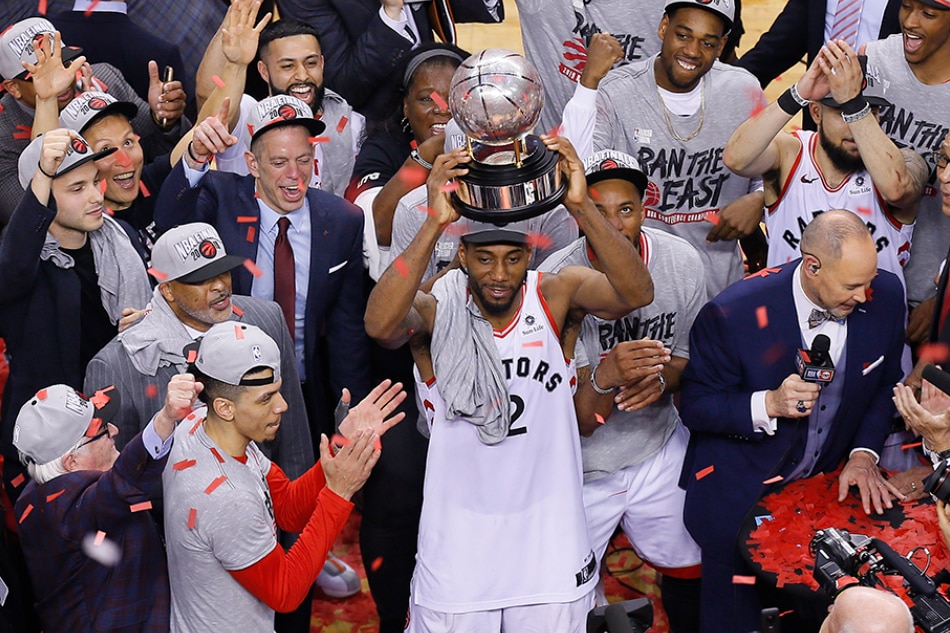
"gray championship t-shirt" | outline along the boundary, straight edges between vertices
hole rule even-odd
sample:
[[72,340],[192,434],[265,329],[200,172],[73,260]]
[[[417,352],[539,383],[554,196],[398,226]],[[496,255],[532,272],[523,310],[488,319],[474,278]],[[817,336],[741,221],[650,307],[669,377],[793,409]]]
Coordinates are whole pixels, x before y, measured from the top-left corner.
[[[654,284],[654,301],[618,320],[604,320],[588,314],[583,322],[575,351],[576,365],[596,367],[612,348],[622,342],[646,338],[662,341],[677,357],[689,359],[689,332],[697,313],[705,302],[705,288],[701,260],[695,249],[684,240],[659,230],[644,228],[642,232],[641,251]],[[643,409],[632,412],[619,411],[615,406],[608,420],[589,437],[581,437],[585,483],[651,459],[666,443],[679,421],[672,394],[665,394],[657,402]],[[555,272],[569,265],[592,267],[585,238],[553,255],[541,265],[540,270]]]
[[523,44],[526,56],[539,70],[545,90],[545,104],[538,130],[546,133],[561,121],[561,113],[572,94],[586,63],[588,43],[595,33],[608,32],[618,39],[624,51],[624,57],[617,65],[639,61],[659,52],[662,43],[656,33],[665,8],[663,0],[646,0],[633,6],[629,0],[516,0],[520,18]]
[[737,240],[706,243],[706,236],[712,227],[708,218],[734,200],[749,192],[749,179],[734,175],[722,162],[723,149],[736,128],[766,104],[765,96],[754,77],[743,69],[715,62],[703,79],[703,105],[692,115],[683,117],[669,114],[669,120],[681,138],[686,138],[698,129],[696,136],[688,141],[677,140],[672,134],[654,76],[654,58],[612,70],[599,86],[593,150],[616,149],[637,157],[650,182],[643,198],[645,225],[667,231],[683,238],[698,251],[704,266],[707,298],[712,298],[727,286],[741,278],[743,271],[742,259]]
[[244,569],[260,561],[277,546],[274,511],[266,479],[271,463],[252,441],[246,449],[247,464],[243,464],[230,456],[207,436],[200,421],[204,419],[206,410],[202,407],[180,423],[176,430],[174,444],[163,475],[165,531],[171,589],[171,633],[205,633],[209,631],[240,631],[244,633],[274,633],[274,611],[242,587],[228,572]]
[[950,83],[926,86],[916,78],[904,56],[902,34],[895,34],[885,39],[867,43],[868,73],[877,74],[887,83],[886,97],[893,105],[880,108],[880,123],[885,133],[900,147],[910,147],[919,153],[927,162],[931,170],[930,180],[919,205],[909,262],[903,269],[909,304],[914,305],[934,295],[935,291],[934,279],[950,245],[950,219],[943,215],[941,197],[936,177],[935,163],[931,153],[939,148],[950,127]]

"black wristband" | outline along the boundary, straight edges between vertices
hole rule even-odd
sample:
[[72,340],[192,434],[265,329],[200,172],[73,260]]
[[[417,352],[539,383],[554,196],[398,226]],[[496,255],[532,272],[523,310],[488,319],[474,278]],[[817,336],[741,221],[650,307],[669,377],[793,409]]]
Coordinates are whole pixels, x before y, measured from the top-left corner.
[[859,112],[869,105],[863,95],[859,94],[859,95],[843,104],[841,108],[842,113],[846,115],[852,115]]
[[43,169],[41,164],[38,160],[38,164],[37,167],[40,173],[41,173],[45,176],[51,179],[51,180],[55,178],[56,176],[48,173]]
[[189,156],[195,163],[204,164],[209,163],[212,157],[210,155],[207,159],[203,160],[196,157],[192,149],[193,141],[190,141],[187,147],[187,152]]
[[793,116],[802,110],[802,106],[796,101],[791,92],[791,87],[781,94],[777,100],[777,104],[781,110],[790,116]]

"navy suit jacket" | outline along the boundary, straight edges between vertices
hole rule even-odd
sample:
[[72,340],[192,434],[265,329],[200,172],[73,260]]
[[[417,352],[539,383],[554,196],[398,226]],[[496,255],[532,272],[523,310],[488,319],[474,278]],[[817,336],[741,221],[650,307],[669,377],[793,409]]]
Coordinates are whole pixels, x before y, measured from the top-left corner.
[[[777,475],[788,476],[803,457],[808,421],[779,418],[774,436],[753,432],[750,399],[754,391],[776,389],[788,375],[796,372],[795,354],[803,345],[792,293],[793,273],[800,259],[781,267],[765,269],[727,288],[701,310],[690,332],[691,357],[682,377],[681,416],[691,435],[680,483],[687,491],[685,518],[692,535],[701,546],[734,543],[743,516],[770,487],[761,483]],[[891,388],[902,376],[900,362],[904,337],[905,312],[902,287],[896,275],[881,270],[872,284],[871,300],[857,306],[847,320],[846,365],[836,370],[845,373],[842,400],[813,472],[834,470],[853,448],[868,448],[880,453],[895,414]],[[768,324],[759,328],[757,310],[766,307]],[[695,473],[713,465],[713,472],[697,480]]]
[[[940,328],[940,319],[944,306],[948,283],[948,274],[950,274],[950,267],[944,266],[939,279],[937,291],[935,297],[934,313],[931,324],[930,336],[929,341],[950,344],[950,327]],[[947,256],[950,257],[950,251]]]
[[[369,392],[370,383],[369,340],[362,325],[365,306],[362,254],[363,215],[360,209],[339,197],[324,191],[311,188],[307,193],[311,214],[310,282],[308,287],[305,326],[305,346],[306,390],[320,411],[329,411],[327,396],[323,391],[325,365],[329,367],[329,381],[335,402],[344,387],[350,388],[355,404]],[[207,222],[217,229],[229,254],[255,260],[257,256],[260,216],[253,177],[218,171],[209,171],[195,188],[190,187],[180,162],[166,180],[159,194],[155,210],[156,226],[160,233],[180,224],[191,222]],[[251,295],[252,272],[240,266],[232,274],[234,294]],[[327,365],[318,358],[318,339],[324,330],[326,334],[329,356]]]

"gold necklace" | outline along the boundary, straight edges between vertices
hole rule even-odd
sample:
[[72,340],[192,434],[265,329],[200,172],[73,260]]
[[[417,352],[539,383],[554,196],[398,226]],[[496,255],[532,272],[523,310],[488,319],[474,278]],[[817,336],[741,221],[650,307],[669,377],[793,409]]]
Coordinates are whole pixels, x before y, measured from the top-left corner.
[[687,142],[695,138],[701,131],[704,123],[705,113],[705,95],[706,91],[705,76],[702,80],[700,119],[697,128],[686,138],[679,136],[674,127],[668,110],[664,101],[658,85],[657,86],[657,92],[663,111],[665,121],[669,132],[674,139],[683,142]]

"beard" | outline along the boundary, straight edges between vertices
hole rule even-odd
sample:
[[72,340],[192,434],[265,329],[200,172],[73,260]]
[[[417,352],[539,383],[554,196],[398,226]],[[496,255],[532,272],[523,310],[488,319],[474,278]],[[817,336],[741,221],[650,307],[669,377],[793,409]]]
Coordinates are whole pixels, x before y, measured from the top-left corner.
[[469,276],[468,286],[470,291],[478,300],[479,307],[489,316],[497,317],[506,315],[511,308],[515,300],[519,298],[519,290],[525,282],[527,271],[520,281],[512,286],[513,291],[506,301],[501,302],[486,295],[483,290],[483,286],[479,284]]
[[833,165],[840,171],[850,173],[864,170],[865,166],[861,157],[853,155],[844,150],[842,146],[834,144],[825,134],[821,125],[818,128],[819,141],[822,148],[828,156]]
[[272,95],[281,95],[296,96],[291,92],[291,88],[298,86],[306,86],[312,88],[314,96],[310,106],[312,114],[315,116],[322,111],[323,104],[325,93],[325,87],[322,85],[318,86],[312,82],[300,82],[289,85],[286,89],[280,89],[269,82],[269,87]]

